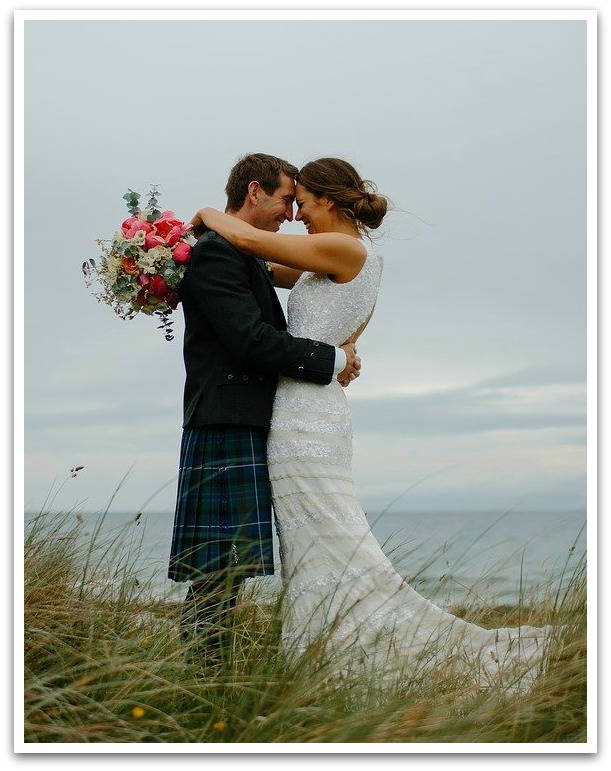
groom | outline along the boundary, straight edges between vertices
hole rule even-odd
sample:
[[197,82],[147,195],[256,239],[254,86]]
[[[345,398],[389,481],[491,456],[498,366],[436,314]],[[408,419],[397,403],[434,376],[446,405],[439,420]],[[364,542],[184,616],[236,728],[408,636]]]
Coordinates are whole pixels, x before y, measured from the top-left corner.
[[[286,321],[265,263],[240,252],[213,231],[206,231],[199,238],[179,288],[185,320],[184,357],[186,372],[183,427],[176,508],[168,577],[175,581],[191,581],[183,607],[181,625],[184,640],[197,639],[213,662],[227,642],[227,618],[244,578],[273,573],[272,506],[266,455],[266,443],[278,375],[327,385],[335,376],[343,385],[359,375],[360,364],[353,344],[337,348],[319,341],[293,337],[286,332]],[[264,230],[276,232],[284,221],[293,219],[296,167],[274,156],[259,153],[243,156],[231,170],[226,187],[228,213]]]

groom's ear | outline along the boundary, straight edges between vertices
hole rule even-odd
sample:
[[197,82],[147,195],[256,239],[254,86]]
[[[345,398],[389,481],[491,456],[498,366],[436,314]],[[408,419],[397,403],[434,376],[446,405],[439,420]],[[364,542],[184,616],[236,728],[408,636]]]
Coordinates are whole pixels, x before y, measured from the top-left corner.
[[253,205],[257,205],[257,200],[260,188],[259,182],[252,180],[248,186],[247,199],[249,199]]

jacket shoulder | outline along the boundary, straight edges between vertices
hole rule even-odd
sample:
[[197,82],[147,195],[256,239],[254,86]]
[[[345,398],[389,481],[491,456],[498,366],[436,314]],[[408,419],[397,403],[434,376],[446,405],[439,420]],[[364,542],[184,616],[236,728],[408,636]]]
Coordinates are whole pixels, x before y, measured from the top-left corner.
[[215,250],[220,248],[224,250],[228,250],[235,254],[244,256],[239,250],[234,247],[231,243],[214,231],[208,230],[200,236],[194,248],[206,248]]

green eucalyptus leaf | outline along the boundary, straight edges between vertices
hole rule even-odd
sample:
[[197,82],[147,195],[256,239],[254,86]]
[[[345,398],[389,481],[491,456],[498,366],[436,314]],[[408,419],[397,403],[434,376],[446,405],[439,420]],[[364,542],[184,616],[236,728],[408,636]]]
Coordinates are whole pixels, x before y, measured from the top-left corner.
[[123,195],[123,199],[127,202],[127,206],[128,210],[132,216],[136,216],[138,211],[139,205],[140,194],[130,189],[129,188],[127,193]]

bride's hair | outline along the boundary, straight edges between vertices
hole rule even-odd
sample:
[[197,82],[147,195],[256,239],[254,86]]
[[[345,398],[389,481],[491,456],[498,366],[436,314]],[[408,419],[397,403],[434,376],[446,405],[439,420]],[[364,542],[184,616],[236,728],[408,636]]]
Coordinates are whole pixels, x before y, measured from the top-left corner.
[[371,181],[362,179],[356,170],[350,163],[338,158],[322,158],[306,163],[297,175],[296,181],[317,197],[326,196],[334,202],[341,213],[356,224],[360,230],[378,228],[387,212],[389,201],[387,197],[377,193],[377,189]]

